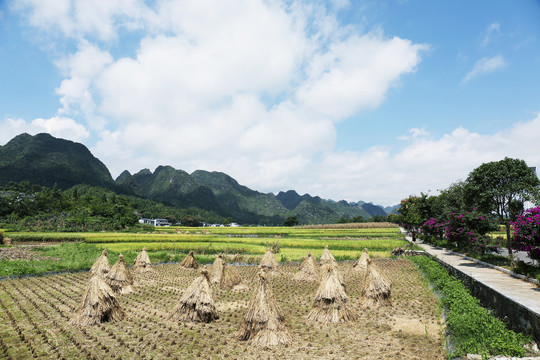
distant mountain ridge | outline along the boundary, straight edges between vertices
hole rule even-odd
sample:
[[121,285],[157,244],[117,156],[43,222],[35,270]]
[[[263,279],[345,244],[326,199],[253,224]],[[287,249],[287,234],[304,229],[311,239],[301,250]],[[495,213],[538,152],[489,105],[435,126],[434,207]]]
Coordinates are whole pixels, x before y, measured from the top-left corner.
[[385,208],[365,202],[350,203],[343,200],[339,201],[327,200],[307,194],[300,195],[294,190],[274,194],[258,192],[240,184],[226,173],[197,170],[190,174],[169,166],[158,166],[154,172],[144,169],[132,175],[128,170],[124,171],[114,181],[105,165],[90,152],[84,145],[45,134],[31,135],[22,133],[0,148],[0,186],[12,181],[19,182],[25,180],[35,184],[51,187],[55,184],[64,189],[80,184],[85,184],[104,187],[122,193],[135,195],[180,208],[197,208],[209,210],[240,223],[276,225],[281,224],[286,217],[296,215],[301,223],[333,223],[342,217],[349,218],[360,216],[366,219],[376,215],[386,215]]
[[211,210],[240,222],[249,223],[280,224],[287,216],[296,215],[301,223],[333,223],[342,217],[349,218],[361,216],[365,219],[378,215],[387,216],[383,208],[369,203],[349,203],[343,200],[339,201],[325,200],[317,196],[313,197],[308,194],[300,195],[294,190],[280,192],[276,195],[254,191],[238,183],[235,179],[224,173],[198,170],[190,174],[182,170],[178,170],[168,166],[158,166],[153,174],[149,169],[144,169],[133,175],[125,170],[115,181],[120,185],[129,186],[138,194],[152,200],[179,207],[195,206],[207,210]]

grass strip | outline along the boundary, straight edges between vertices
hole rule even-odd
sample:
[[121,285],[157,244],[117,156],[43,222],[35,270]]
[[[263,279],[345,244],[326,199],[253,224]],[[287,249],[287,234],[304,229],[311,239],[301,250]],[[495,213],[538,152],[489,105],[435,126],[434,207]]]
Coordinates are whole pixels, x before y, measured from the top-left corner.
[[477,298],[473,297],[461,281],[452,276],[438,263],[424,256],[410,257],[410,261],[419,266],[427,279],[441,295],[441,303],[446,315],[447,331],[455,348],[449,352],[449,358],[464,356],[469,353],[482,355],[484,357],[500,355],[521,357],[525,355],[524,345],[532,340],[528,336],[509,330],[503,322],[494,316],[492,312],[480,306],[480,302]]
[[[40,247],[30,250],[30,252],[42,258],[26,260],[14,260],[0,259],[0,278],[14,276],[37,275],[46,273],[68,271],[88,270],[99,256],[105,247],[100,244],[72,243],[63,243],[58,245],[44,247]],[[163,262],[180,262],[188,253],[190,249],[165,250],[158,250],[149,251],[150,260],[154,263]],[[124,255],[125,261],[130,265],[133,263],[140,250],[124,249],[117,251],[113,248],[107,248],[109,261],[111,266],[116,262],[120,253]],[[215,255],[203,254],[196,254],[195,257],[200,264],[212,263],[215,259]]]

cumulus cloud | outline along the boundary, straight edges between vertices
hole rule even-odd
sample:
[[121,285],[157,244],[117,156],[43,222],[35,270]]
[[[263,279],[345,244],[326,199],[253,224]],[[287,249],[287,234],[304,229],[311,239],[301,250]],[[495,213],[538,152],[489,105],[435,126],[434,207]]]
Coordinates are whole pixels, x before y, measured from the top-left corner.
[[507,64],[503,57],[499,55],[490,58],[486,57],[482,58],[476,62],[471,71],[467,73],[465,77],[463,78],[462,82],[467,82],[476,77],[483,75],[488,74],[501,69],[505,67]]
[[[467,177],[470,171],[485,162],[498,161],[507,156],[525,160],[529,166],[540,166],[540,155],[537,150],[537,136],[540,132],[540,112],[534,119],[518,123],[495,134],[481,134],[472,132],[461,126],[450,133],[437,138],[423,137],[409,138],[409,142],[404,148],[397,151],[387,147],[374,147],[362,152],[345,151],[328,153],[323,156],[321,162],[310,168],[296,182],[299,186],[298,191],[314,193],[334,199],[342,198],[356,201],[360,199],[378,201],[384,205],[396,204],[401,199],[409,195],[446,188],[453,182]],[[308,179],[315,179],[312,184]]]
[[[415,71],[427,46],[397,37],[387,36],[381,30],[365,31],[338,23],[335,11],[348,6],[348,1],[335,1],[327,7],[318,2],[254,1],[167,0],[146,3],[142,0],[52,1],[22,0],[14,6],[25,15],[34,28],[53,39],[74,39],[78,45],[74,52],[60,57],[55,63],[65,76],[56,90],[60,103],[58,115],[46,121],[38,119],[28,123],[15,119],[10,128],[31,132],[49,127],[51,133],[58,135],[71,129],[69,138],[85,139],[92,136],[92,152],[106,163],[114,176],[127,169],[133,172],[166,164],[189,171],[200,169],[223,171],[256,190],[269,191],[300,187],[322,196],[357,198],[349,187],[359,190],[355,181],[369,174],[374,176],[389,154],[388,148],[369,149],[365,154],[335,152],[336,124],[367,109],[375,108],[384,102],[393,87],[399,86],[404,76]],[[125,32],[140,37],[135,47],[121,56],[115,55],[114,42],[120,41]]]
[[15,119],[9,118],[0,123],[0,143],[4,144],[17,135],[24,133],[28,133],[32,135],[45,132],[54,136],[78,142],[82,142],[90,137],[90,132],[82,125],[70,118],[55,116],[47,119],[38,118],[30,122],[28,122],[22,119]]
[[[156,13],[162,21],[154,25],[155,34],[142,38],[134,56],[110,60],[109,54],[85,43],[65,61],[70,75],[57,92],[62,95],[63,109],[78,107],[90,108],[113,125],[106,129],[99,129],[100,139],[92,150],[111,167],[114,175],[127,168],[133,170],[165,163],[188,170],[200,168],[225,171],[234,176],[245,174],[266,184],[285,184],[284,179],[293,178],[292,173],[321,153],[332,151],[336,138],[335,124],[364,109],[378,106],[404,74],[414,72],[420,61],[420,53],[426,46],[395,37],[387,38],[380,30],[361,34],[338,25],[333,14],[317,7],[297,6],[290,8],[279,2],[240,2],[216,3],[209,12],[209,3],[197,1],[166,1],[159,4]],[[74,71],[86,61],[93,61],[93,71]],[[82,87],[68,87],[72,82]]]
[[86,121],[92,129],[98,130],[102,130],[106,122],[104,118],[96,113],[96,106],[93,99],[94,93],[92,85],[92,80],[104,70],[105,66],[112,62],[112,56],[107,52],[83,40],[79,45],[79,50],[74,54],[69,55],[57,61],[56,64],[63,72],[67,76],[56,90],[56,92],[60,97],[60,102],[63,106],[59,110],[60,114],[78,113],[79,112],[83,114]]
[[12,8],[25,14],[28,21],[31,25],[47,33],[57,33],[67,37],[79,39],[87,37],[94,37],[98,39],[108,41],[117,39],[118,32],[120,28],[131,30],[142,28],[144,22],[152,18],[152,12],[146,5],[143,0],[94,0],[90,1],[82,0],[20,0],[12,2]]

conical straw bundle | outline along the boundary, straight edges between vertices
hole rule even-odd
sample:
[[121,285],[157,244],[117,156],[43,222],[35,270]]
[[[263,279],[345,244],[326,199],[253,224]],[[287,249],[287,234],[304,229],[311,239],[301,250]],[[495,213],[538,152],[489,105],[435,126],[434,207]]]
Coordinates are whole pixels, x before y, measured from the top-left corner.
[[268,249],[265,254],[261,260],[259,267],[265,270],[266,271],[271,275],[281,275],[279,268],[279,264],[272,250]]
[[247,310],[243,318],[244,321],[241,327],[235,334],[241,341],[249,341],[250,344],[263,347],[272,346],[289,343],[293,338],[284,324],[284,317],[282,312],[275,299],[267,280],[267,272],[263,270],[259,274],[259,284],[248,305]]
[[203,322],[207,323],[219,318],[217,311],[212,298],[208,275],[208,271],[205,269],[201,269],[201,276],[196,278],[188,288],[184,292],[178,303],[171,313],[168,319],[173,319],[181,321],[192,322]]
[[142,250],[137,256],[134,262],[134,270],[138,272],[146,272],[153,271],[151,264],[146,248],[143,248]]
[[194,255],[193,251],[190,251],[188,255],[180,264],[180,267],[186,269],[196,269],[198,268],[198,264],[194,256]]
[[300,266],[299,271],[293,276],[294,280],[305,281],[314,281],[320,279],[319,270],[315,259],[309,251],[307,257],[303,261]]
[[105,278],[107,274],[110,270],[110,266],[107,255],[107,251],[108,250],[104,249],[101,256],[97,258],[95,262],[92,266],[89,272],[91,276],[96,275],[101,276],[99,277]]
[[392,305],[391,296],[391,282],[387,277],[383,275],[379,268],[373,263],[371,259],[368,259],[366,272],[364,277],[361,300],[361,303],[366,306],[379,306]]
[[358,319],[357,313],[351,308],[348,297],[338,275],[336,267],[330,264],[324,264],[321,269],[322,275],[321,282],[314,296],[314,300],[312,308],[307,317],[309,320],[323,322],[337,323],[339,322],[354,321]]
[[369,256],[367,248],[364,248],[363,252],[360,258],[355,262],[353,266],[353,270],[358,271],[366,271],[367,267],[367,262],[369,258]]
[[81,305],[75,316],[70,323],[74,325],[83,326],[93,325],[110,321],[119,321],[124,318],[124,314],[113,291],[101,277],[94,275],[90,280]]
[[326,245],[320,258],[320,263],[321,267],[326,264],[332,264],[336,266],[339,264],[337,262],[331,253],[328,248],[328,245]]
[[222,276],[220,277],[219,286],[222,289],[237,291],[248,289],[247,285],[244,284],[241,277],[238,273],[232,266],[228,266],[224,261],[222,265],[222,270],[221,272]]
[[126,263],[122,254],[120,254],[117,261],[106,276],[105,280],[114,292],[118,294],[128,294],[133,292],[131,285],[133,285],[134,281],[130,271]]
[[[333,269],[334,272],[342,286],[345,288],[345,284],[341,274],[339,271],[339,266],[337,262],[329,250],[328,245],[326,245],[320,258],[320,265],[321,269],[325,265],[330,265]],[[321,280],[325,277],[325,272],[321,270]]]
[[213,284],[218,284],[220,281],[222,276],[224,260],[223,259],[222,254],[219,254],[216,258],[211,268],[210,275],[210,282]]
[[364,277],[361,299],[361,303],[365,306],[392,306],[391,295],[391,281],[381,273],[380,269],[373,263],[371,259],[368,259],[366,273]]

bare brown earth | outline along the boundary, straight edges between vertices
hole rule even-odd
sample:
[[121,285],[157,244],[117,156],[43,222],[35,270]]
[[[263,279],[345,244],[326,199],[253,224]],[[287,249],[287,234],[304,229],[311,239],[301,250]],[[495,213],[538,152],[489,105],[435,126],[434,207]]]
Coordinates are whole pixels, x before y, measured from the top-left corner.
[[212,288],[214,298],[220,319],[210,324],[177,323],[166,319],[183,292],[200,272],[196,270],[182,270],[176,265],[154,266],[155,272],[135,274],[134,293],[120,297],[120,303],[127,315],[127,320],[84,328],[78,328],[67,324],[77,309],[85,290],[88,277],[87,273],[71,273],[0,281],[0,358],[5,359],[196,359],[439,359],[445,359],[441,338],[441,327],[437,313],[437,300],[414,266],[406,260],[381,259],[374,261],[392,281],[393,306],[379,309],[363,308],[359,302],[362,282],[358,274],[351,271],[352,263],[340,264],[351,303],[360,316],[359,321],[353,323],[331,324],[310,323],[306,319],[318,284],[298,282],[291,278],[298,269],[298,265],[287,265],[282,268],[284,275],[270,280],[276,299],[285,313],[286,323],[294,337],[293,344],[269,349],[256,348],[235,339],[232,335],[239,327],[249,299],[254,289],[258,269],[253,266],[235,267],[250,289],[242,292],[233,292]]

